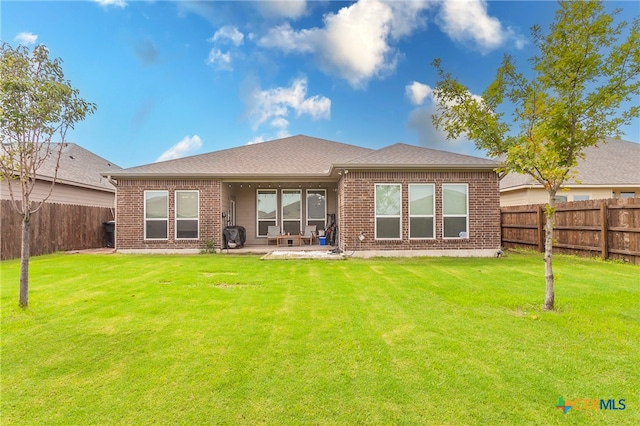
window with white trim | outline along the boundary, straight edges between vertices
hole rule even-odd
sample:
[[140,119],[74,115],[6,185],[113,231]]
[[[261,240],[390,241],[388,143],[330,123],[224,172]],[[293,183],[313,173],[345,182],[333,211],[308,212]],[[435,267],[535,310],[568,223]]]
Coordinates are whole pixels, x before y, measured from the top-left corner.
[[175,193],[175,239],[198,239],[199,235],[199,191],[195,190],[177,190]]
[[282,224],[284,233],[299,234],[301,230],[302,214],[302,190],[282,190],[281,196],[282,200]]
[[256,206],[257,210],[257,236],[267,236],[269,226],[275,226],[277,223],[277,189],[267,189],[257,191],[257,202]]
[[443,228],[443,238],[468,238],[468,184],[442,184],[442,206]]
[[148,240],[164,240],[168,239],[168,191],[164,190],[149,190],[144,192],[144,238]]
[[432,184],[408,184],[409,194],[409,239],[433,239],[435,236],[435,220],[434,216],[435,206],[435,186]]
[[401,184],[375,184],[375,239],[401,239]]
[[307,208],[306,212],[307,216],[307,225],[316,226],[316,230],[324,230],[326,226],[326,218],[327,214],[326,203],[326,189],[310,189],[306,191],[307,201]]

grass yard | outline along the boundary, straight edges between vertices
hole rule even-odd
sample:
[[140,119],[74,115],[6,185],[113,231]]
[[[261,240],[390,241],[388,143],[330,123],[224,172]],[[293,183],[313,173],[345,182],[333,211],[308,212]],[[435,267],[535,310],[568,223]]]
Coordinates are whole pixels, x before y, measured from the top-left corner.
[[[364,424],[505,425],[640,424],[640,267],[557,255],[555,259],[557,312],[541,312],[544,290],[543,265],[540,254],[512,253],[501,259],[466,259],[444,258],[261,261],[258,257],[226,255],[164,256],[108,255],[52,255],[32,258],[30,306],[25,312],[17,307],[19,261],[1,263],[2,351],[1,424],[141,425],[146,424]],[[566,414],[555,408],[561,395],[566,401],[592,399],[625,399],[625,410],[571,410]]]

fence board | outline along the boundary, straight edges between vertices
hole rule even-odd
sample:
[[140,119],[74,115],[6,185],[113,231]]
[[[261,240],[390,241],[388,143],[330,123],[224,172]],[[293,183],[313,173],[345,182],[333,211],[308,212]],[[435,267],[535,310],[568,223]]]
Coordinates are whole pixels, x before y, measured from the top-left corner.
[[[31,217],[30,246],[32,256],[45,254],[60,251],[87,249],[104,247],[106,243],[106,236],[101,223],[115,219],[114,218],[112,209],[100,207],[46,203],[38,212]],[[21,245],[21,217],[13,208],[10,201],[2,200],[0,206],[0,224],[1,228],[0,249],[0,259],[4,260],[20,257]]]
[[[592,256],[597,253],[604,259],[619,259],[631,263],[640,264],[640,197],[630,199],[613,199],[572,202],[559,204],[556,210],[556,222],[554,230],[554,249],[558,252],[587,256]],[[522,247],[544,251],[544,228],[545,222],[544,205],[501,207],[502,241],[504,247]]]

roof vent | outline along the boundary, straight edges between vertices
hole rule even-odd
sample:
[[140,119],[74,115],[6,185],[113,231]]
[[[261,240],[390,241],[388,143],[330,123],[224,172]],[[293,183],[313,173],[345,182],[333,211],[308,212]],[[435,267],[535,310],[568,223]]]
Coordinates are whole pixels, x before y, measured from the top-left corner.
[[74,156],[70,155],[69,158],[73,160],[75,159]]

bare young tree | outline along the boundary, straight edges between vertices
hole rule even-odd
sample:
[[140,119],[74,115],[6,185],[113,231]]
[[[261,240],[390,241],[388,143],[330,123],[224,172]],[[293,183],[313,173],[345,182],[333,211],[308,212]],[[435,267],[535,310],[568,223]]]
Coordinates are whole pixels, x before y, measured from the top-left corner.
[[[36,46],[31,53],[25,45],[15,48],[4,42],[0,49],[0,179],[6,181],[10,198],[14,209],[22,218],[20,286],[20,307],[28,307],[28,293],[30,242],[30,220],[52,193],[60,165],[60,159],[67,131],[97,109],[95,104],[87,102],[79,97],[79,91],[71,86],[70,82],[64,79],[60,58],[50,60],[48,49],[43,45]],[[32,200],[32,194],[42,168],[47,168],[47,177],[50,181],[47,194],[36,201]]]

